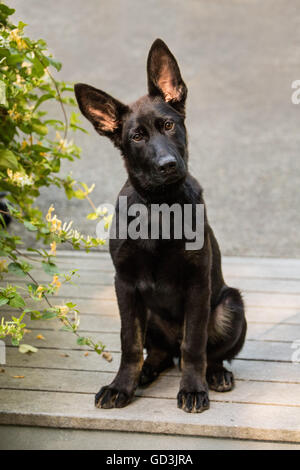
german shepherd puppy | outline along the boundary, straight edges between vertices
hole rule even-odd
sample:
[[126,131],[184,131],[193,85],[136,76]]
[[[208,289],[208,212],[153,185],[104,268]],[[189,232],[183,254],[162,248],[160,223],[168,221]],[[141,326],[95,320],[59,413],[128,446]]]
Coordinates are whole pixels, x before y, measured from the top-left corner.
[[[204,224],[204,242],[201,249],[187,251],[184,239],[155,240],[135,239],[110,239],[110,252],[116,270],[115,285],[121,319],[121,338],[122,352],[120,368],[112,383],[104,387],[96,394],[95,403],[98,408],[124,407],[132,401],[137,385],[144,386],[155,380],[162,371],[172,366],[174,357],[180,357],[182,375],[177,400],[178,407],[187,412],[201,412],[209,408],[208,388],[221,392],[230,391],[234,385],[233,374],[222,365],[224,360],[231,361],[242,348],[246,333],[246,324],[243,301],[239,291],[226,285],[222,276],[220,250],[205,213]],[[130,105],[125,105],[104,92],[84,84],[75,84],[75,93],[81,112],[93,125],[99,134],[109,137],[122,154],[128,174],[128,179],[118,195],[127,196],[128,207],[136,203],[149,205],[153,203],[180,204],[204,204],[202,188],[188,171],[187,135],[184,121],[187,90],[175,58],[162,40],[156,39],[151,48],[147,60],[148,94]],[[147,359],[143,357],[143,347],[147,349]],[[119,216],[119,202],[115,213]]]

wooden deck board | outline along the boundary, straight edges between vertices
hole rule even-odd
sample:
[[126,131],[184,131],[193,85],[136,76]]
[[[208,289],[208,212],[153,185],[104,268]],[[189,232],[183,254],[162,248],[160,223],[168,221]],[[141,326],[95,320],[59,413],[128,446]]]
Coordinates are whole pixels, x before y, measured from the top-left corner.
[[[248,312],[248,320],[247,339],[250,340],[280,341],[291,342],[299,339],[299,330],[300,326],[294,322],[285,322],[267,321],[271,319],[267,317],[265,322],[263,317],[258,321],[252,320],[251,313]],[[90,333],[115,333],[120,334],[120,321],[119,317],[99,314],[97,315],[86,314],[81,316],[80,321],[79,331],[87,335]],[[42,343],[37,341],[37,345],[50,345],[49,341],[53,337],[53,333],[46,334],[46,331],[57,331],[61,329],[61,323],[55,319],[50,320],[38,321],[28,318],[26,323],[27,327],[30,331],[25,337],[27,342],[35,341],[36,335],[40,332],[44,332],[45,339]],[[8,321],[11,317],[11,313],[4,310],[1,315]],[[72,344],[74,343],[73,339]]]
[[[222,394],[210,391],[211,409],[200,415],[189,415],[177,409],[175,400],[179,383],[180,373],[177,367],[170,369],[147,389],[138,389],[133,403],[123,410],[98,410],[93,407],[93,395],[100,386],[110,382],[120,363],[120,324],[113,285],[113,266],[107,253],[95,253],[89,254],[60,252],[58,265],[63,273],[75,267],[80,269],[80,294],[76,286],[64,286],[52,303],[58,305],[69,299],[75,300],[81,309],[81,333],[103,341],[112,353],[113,361],[109,363],[92,352],[85,356],[86,348],[78,346],[72,334],[60,331],[58,321],[28,321],[28,328],[32,330],[25,337],[25,342],[37,346],[38,353],[30,355],[21,355],[15,347],[7,347],[7,364],[0,376],[0,424],[39,426],[63,428],[90,429],[190,435],[242,439],[255,439],[269,441],[300,442],[300,362],[292,362],[292,355],[296,350],[296,341],[300,339],[300,260],[244,258],[224,258],[224,273],[227,283],[241,289],[247,306],[248,332],[246,343],[238,358],[230,364],[236,378],[236,387],[232,392]],[[50,279],[38,266],[33,273],[42,283]],[[0,316],[10,317],[11,309],[0,309]],[[36,339],[37,333],[42,333],[46,340]],[[25,281],[19,278],[20,285]]]
[[294,407],[217,402],[211,404],[210,410],[202,414],[188,414],[177,409],[175,399],[153,398],[136,398],[130,406],[121,409],[101,410],[96,409],[90,395],[74,393],[41,392],[35,391],[1,390],[1,424],[31,425],[47,427],[110,430],[160,433],[165,434],[179,434],[234,438],[295,442],[299,442],[299,411]]

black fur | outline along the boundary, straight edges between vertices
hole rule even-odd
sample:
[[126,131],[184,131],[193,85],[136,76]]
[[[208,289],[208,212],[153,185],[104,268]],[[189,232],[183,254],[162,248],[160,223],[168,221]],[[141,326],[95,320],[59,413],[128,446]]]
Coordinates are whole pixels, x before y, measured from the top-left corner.
[[[185,250],[185,240],[128,240],[110,239],[110,250],[116,271],[115,284],[121,319],[121,333],[122,355],[119,371],[111,384],[102,388],[96,396],[96,405],[100,408],[124,407],[131,401],[137,386],[149,384],[165,369],[173,365],[173,357],[181,357],[182,376],[177,401],[178,407],[188,412],[201,412],[209,407],[208,386],[217,391],[229,391],[233,386],[233,375],[223,367],[223,361],[232,359],[242,348],[246,331],[243,302],[239,290],[227,287],[222,276],[220,250],[205,213],[205,227],[204,244],[201,250],[189,251]],[[124,105],[105,93],[87,85],[79,84],[75,85],[75,92],[82,113],[89,119],[100,134],[109,137],[120,150],[128,173],[128,178],[119,195],[128,196],[128,206],[138,202],[143,203],[194,204],[204,203],[201,185],[188,173],[188,160],[187,137],[184,121],[187,89],[181,77],[177,62],[163,41],[157,39],[150,49],[147,66],[148,80],[148,94],[129,106]],[[143,346],[147,348],[147,359],[143,359]],[[120,210],[117,203],[116,214]]]

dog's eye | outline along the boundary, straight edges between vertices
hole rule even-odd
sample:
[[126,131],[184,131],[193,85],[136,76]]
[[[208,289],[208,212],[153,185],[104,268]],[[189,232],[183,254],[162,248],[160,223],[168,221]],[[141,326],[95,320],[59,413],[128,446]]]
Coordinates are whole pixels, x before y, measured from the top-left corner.
[[141,133],[135,133],[132,137],[132,141],[133,139],[136,143],[137,142],[141,141],[143,137]]
[[165,130],[169,131],[173,129],[174,127],[174,122],[170,121],[166,121],[164,124],[164,126]]

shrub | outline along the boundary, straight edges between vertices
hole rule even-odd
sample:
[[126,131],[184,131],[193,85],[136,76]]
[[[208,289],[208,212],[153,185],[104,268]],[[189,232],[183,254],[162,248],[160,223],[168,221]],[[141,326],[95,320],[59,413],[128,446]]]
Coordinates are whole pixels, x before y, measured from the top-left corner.
[[[93,208],[93,213],[87,217],[103,217],[91,201],[90,196],[93,187],[89,188],[83,183],[77,183],[69,176],[62,178],[59,174],[61,162],[64,158],[72,162],[80,156],[80,150],[73,142],[68,140],[68,130],[86,132],[80,127],[77,113],[72,112],[68,120],[65,106],[75,106],[72,86],[68,83],[56,80],[51,71],[54,67],[58,72],[62,66],[48,53],[46,43],[42,39],[35,41],[23,35],[25,24],[21,22],[16,26],[8,20],[14,10],[0,2],[0,192],[6,192],[6,206],[0,205],[0,277],[5,280],[8,272],[28,279],[28,283],[10,284],[0,288],[0,309],[10,307],[14,313],[9,320],[2,318],[0,325],[0,338],[10,336],[13,345],[18,345],[23,338],[27,319],[58,319],[63,325],[63,329],[76,333],[78,344],[90,346],[100,354],[104,347],[101,342],[95,344],[91,339],[82,337],[78,333],[79,318],[76,304],[71,302],[61,305],[52,305],[51,298],[65,282],[71,282],[77,270],[73,269],[70,273],[61,274],[55,262],[57,244],[67,243],[75,249],[97,247],[105,242],[101,239],[86,237],[79,233],[69,224],[63,223],[56,217],[54,207],[50,207],[46,215],[42,213],[37,204],[41,188],[53,185],[64,190],[68,199],[72,198],[87,199]],[[24,231],[31,231],[48,249],[29,248],[22,250],[23,240],[8,230],[7,225],[9,215],[24,227]],[[48,119],[46,111],[41,111],[40,107],[47,99],[57,103],[62,119]],[[43,270],[52,277],[47,284],[41,284],[32,276],[31,271],[35,262],[41,263]]]

